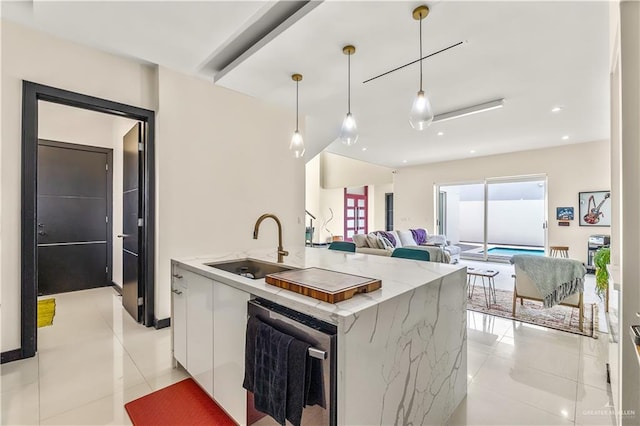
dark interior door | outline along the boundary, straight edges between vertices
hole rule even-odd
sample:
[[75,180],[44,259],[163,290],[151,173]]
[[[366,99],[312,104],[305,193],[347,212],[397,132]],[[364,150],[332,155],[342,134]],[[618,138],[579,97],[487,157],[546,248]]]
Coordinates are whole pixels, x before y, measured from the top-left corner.
[[123,137],[123,232],[121,236],[123,240],[123,305],[125,309],[136,321],[140,322],[142,318],[143,307],[142,303],[144,294],[143,281],[140,273],[143,269],[141,251],[139,245],[141,231],[140,214],[142,210],[142,200],[140,196],[141,180],[144,174],[142,169],[143,165],[140,153],[144,138],[142,123],[138,123]]
[[38,150],[37,215],[38,251],[38,293],[42,295],[73,291],[110,285],[111,281],[108,268],[110,249],[110,194],[109,150],[47,141],[39,141]]

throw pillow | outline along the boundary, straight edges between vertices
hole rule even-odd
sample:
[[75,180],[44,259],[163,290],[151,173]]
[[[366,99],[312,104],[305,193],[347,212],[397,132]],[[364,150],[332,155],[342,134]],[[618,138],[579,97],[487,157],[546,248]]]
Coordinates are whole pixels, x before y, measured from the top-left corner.
[[374,233],[370,233],[366,235],[367,241],[367,243],[370,248],[384,248],[383,244],[378,240],[378,236]]
[[366,234],[356,234],[352,236],[352,239],[355,244],[357,248],[365,247],[369,247]]
[[408,246],[414,246],[418,245],[414,240],[412,232],[408,230],[405,231],[401,230],[402,231],[397,231],[399,236],[399,238],[403,247]]
[[394,248],[393,244],[383,235],[379,234],[378,235],[379,244],[382,244],[382,248],[389,250],[393,250]]
[[390,235],[391,233],[395,239],[396,242],[395,247],[397,248],[402,247],[402,243],[399,236],[397,231],[389,231]]

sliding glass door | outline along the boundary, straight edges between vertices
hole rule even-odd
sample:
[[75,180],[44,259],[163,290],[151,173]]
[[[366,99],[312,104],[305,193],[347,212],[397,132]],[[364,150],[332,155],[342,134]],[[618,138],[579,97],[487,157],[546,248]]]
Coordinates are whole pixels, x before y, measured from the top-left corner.
[[534,254],[544,254],[547,245],[546,238],[547,211],[546,176],[530,176],[499,178],[488,178],[481,182],[473,182],[451,185],[438,185],[436,189],[438,193],[436,211],[440,230],[444,231],[451,243],[461,247],[463,258],[483,260],[508,260],[511,255],[519,253]]

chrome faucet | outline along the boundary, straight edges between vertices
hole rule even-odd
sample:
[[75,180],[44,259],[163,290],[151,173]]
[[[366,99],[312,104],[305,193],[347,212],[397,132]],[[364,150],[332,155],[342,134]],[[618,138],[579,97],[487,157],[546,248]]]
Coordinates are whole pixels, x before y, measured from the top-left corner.
[[277,263],[283,263],[284,259],[283,258],[289,254],[288,251],[283,250],[282,239],[282,226],[280,221],[276,215],[272,214],[264,214],[258,218],[254,226],[253,239],[258,239],[259,228],[262,221],[268,218],[272,218],[276,222],[278,229],[278,246],[277,250],[278,258]]

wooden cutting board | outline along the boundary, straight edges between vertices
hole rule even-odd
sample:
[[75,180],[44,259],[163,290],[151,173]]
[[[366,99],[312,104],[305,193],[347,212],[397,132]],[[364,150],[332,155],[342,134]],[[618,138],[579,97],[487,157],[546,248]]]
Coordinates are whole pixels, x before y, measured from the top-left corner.
[[266,275],[265,282],[272,285],[330,303],[337,303],[352,298],[355,294],[371,292],[380,289],[382,285],[381,280],[354,275],[318,268],[306,268],[308,269],[293,270]]

